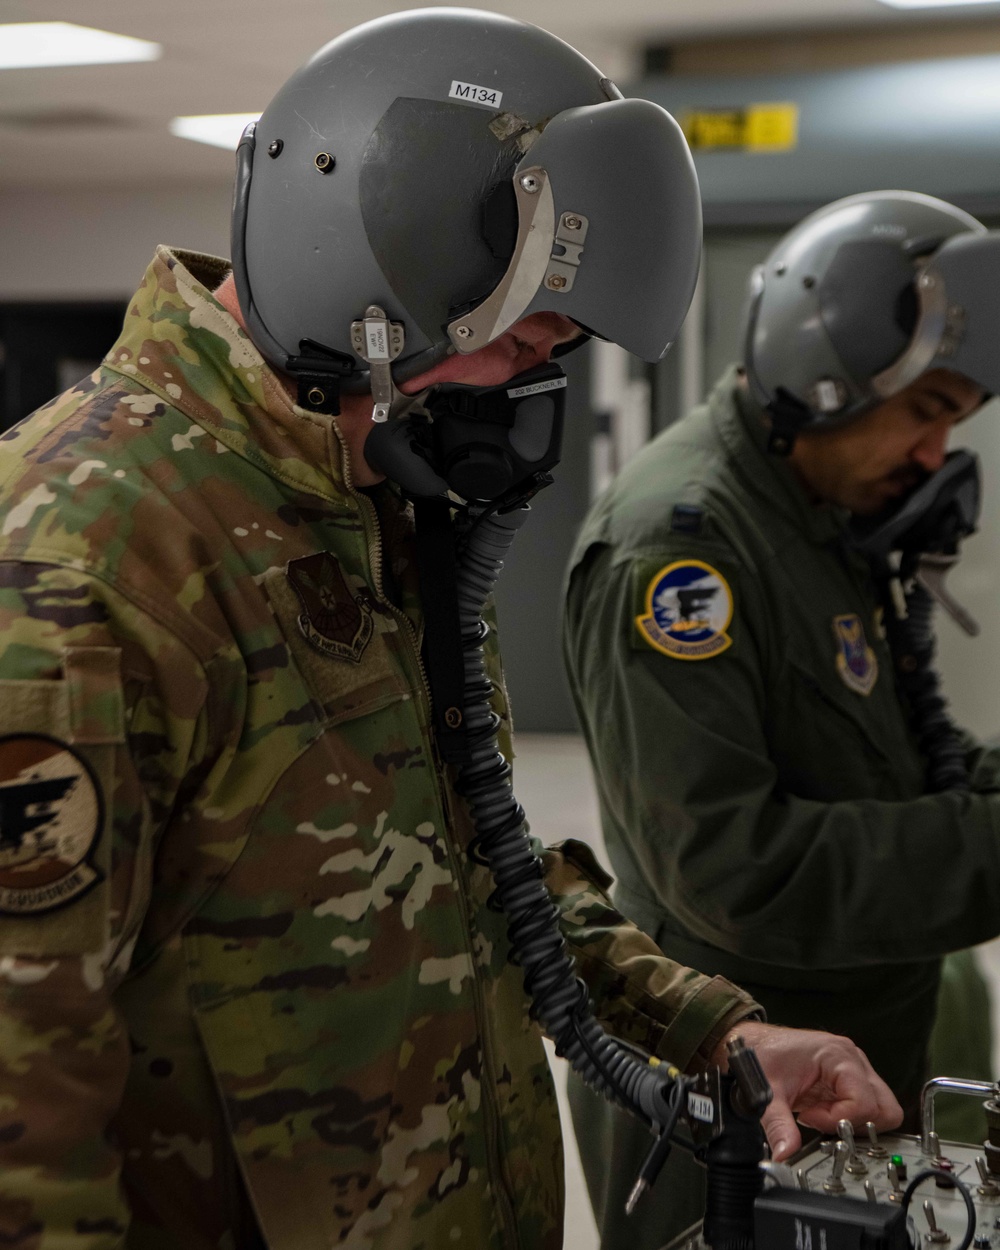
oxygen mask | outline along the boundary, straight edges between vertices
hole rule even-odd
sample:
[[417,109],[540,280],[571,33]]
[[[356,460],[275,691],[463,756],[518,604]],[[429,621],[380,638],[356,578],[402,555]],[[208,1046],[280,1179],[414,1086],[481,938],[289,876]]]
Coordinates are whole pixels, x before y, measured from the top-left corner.
[[403,415],[373,425],[365,443],[364,456],[370,466],[399,484],[407,495],[430,498],[450,493],[472,504],[522,502],[550,480],[547,473],[560,459],[567,378],[558,365],[549,363],[529,370],[496,387],[446,383],[435,386]]

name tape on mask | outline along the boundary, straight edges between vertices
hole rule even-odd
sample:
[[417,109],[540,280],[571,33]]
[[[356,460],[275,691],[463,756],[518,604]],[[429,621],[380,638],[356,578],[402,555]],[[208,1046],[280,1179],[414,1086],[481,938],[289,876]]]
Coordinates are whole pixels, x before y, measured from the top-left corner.
[[484,105],[494,108],[499,108],[503,97],[503,92],[492,88],[453,80],[448,97]]
[[568,378],[561,377],[509,389],[507,393],[509,398],[518,398],[563,388],[567,386]]

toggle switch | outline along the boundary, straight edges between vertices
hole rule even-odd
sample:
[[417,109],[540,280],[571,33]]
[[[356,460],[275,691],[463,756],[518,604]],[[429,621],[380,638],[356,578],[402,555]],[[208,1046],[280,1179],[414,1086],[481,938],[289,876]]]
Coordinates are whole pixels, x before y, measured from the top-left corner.
[[938,1226],[933,1205],[930,1200],[924,1200],[923,1205],[924,1214],[927,1220],[929,1231],[924,1234],[924,1240],[929,1245],[945,1244],[951,1240],[950,1235]]
[[849,1156],[849,1149],[844,1141],[838,1141],[835,1145],[833,1156],[832,1172],[829,1179],[823,1183],[823,1188],[827,1193],[836,1194],[842,1194],[846,1192],[842,1178]]
[[866,1126],[869,1142],[869,1146],[866,1152],[870,1158],[877,1159],[883,1159],[888,1157],[888,1151],[879,1141],[874,1123],[872,1122],[867,1122]]
[[856,1146],[852,1125],[847,1119],[841,1119],[838,1123],[838,1131],[841,1141],[848,1147],[848,1159],[844,1170],[849,1174],[855,1176],[867,1175],[868,1169]]
[[980,1196],[987,1199],[993,1199],[1000,1196],[1000,1189],[989,1170],[985,1156],[977,1156],[976,1165],[982,1183],[977,1187],[977,1191]]

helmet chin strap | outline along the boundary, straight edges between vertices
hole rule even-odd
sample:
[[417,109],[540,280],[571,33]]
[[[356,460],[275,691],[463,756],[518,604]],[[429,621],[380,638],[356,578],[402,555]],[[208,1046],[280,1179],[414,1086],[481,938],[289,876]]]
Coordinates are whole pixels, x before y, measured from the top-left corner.
[[351,343],[355,352],[369,366],[370,382],[373,401],[372,420],[377,423],[386,422],[394,405],[403,398],[396,387],[392,372],[392,364],[405,349],[405,329],[403,323],[390,321],[383,307],[373,304],[367,308],[363,319],[351,323]]

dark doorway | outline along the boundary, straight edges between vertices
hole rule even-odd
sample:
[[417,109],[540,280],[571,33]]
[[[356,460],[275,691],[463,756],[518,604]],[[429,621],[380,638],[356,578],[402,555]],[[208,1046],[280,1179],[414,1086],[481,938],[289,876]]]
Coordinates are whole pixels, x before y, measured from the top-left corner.
[[118,300],[81,303],[18,303],[0,304],[0,433],[95,369],[120,333],[126,305]]

